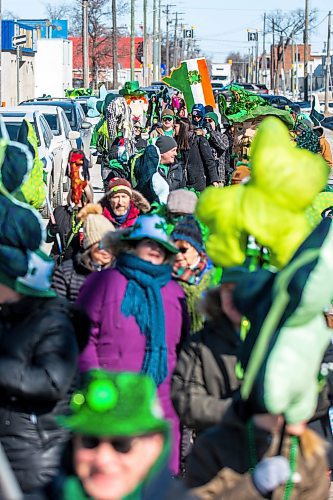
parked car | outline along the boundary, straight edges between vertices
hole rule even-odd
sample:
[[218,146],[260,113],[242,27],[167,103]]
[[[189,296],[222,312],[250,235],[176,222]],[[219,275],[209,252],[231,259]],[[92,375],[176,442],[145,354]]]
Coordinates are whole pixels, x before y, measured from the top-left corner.
[[60,106],[64,111],[72,130],[80,133],[80,137],[77,141],[77,148],[80,149],[82,148],[90,163],[91,161],[90,148],[90,144],[92,132],[92,124],[86,120],[85,114],[79,102],[75,99],[63,98],[39,98],[37,99],[33,99],[21,102],[20,105],[39,106]]
[[[71,128],[63,108],[59,106],[39,106],[37,105],[32,108],[42,113],[49,125],[55,138],[55,142],[59,144],[62,154],[62,168],[64,183],[63,190],[68,191],[68,180],[65,176],[68,162],[69,155],[71,150],[76,148],[76,142],[80,137],[80,133],[76,131],[71,130]],[[31,106],[19,105],[25,112],[30,112]]]
[[[64,173],[62,167],[62,153],[61,146],[55,138],[43,114],[36,110],[31,110],[19,106],[15,107],[0,108],[0,114],[5,123],[10,139],[16,141],[18,136],[19,130],[25,117],[30,122],[34,129],[37,137],[38,150],[39,156],[44,164],[44,168],[47,173],[47,190],[50,202],[53,208],[63,203],[63,183]],[[48,216],[48,210],[45,208],[43,215]]]
[[281,95],[259,94],[263,99],[267,101],[268,104],[274,107],[281,109],[285,109],[288,107],[294,112],[298,114],[302,112],[301,111],[300,105],[295,103],[286,97]]
[[330,130],[333,130],[333,117],[326,117],[321,123],[322,126]]

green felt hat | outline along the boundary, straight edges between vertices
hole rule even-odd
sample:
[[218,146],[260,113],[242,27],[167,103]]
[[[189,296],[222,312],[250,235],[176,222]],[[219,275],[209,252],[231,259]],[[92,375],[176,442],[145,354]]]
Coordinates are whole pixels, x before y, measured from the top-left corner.
[[140,96],[145,94],[145,92],[139,88],[139,82],[137,81],[126,81],[123,88],[119,90],[119,95],[122,96]]
[[72,413],[68,416],[58,416],[58,423],[76,433],[98,436],[112,437],[117,436],[135,436],[158,432],[167,433],[169,429],[169,424],[163,417],[162,411],[157,398],[156,387],[152,379],[146,375],[126,372],[114,373],[99,369],[94,369],[85,374],[86,379],[82,389],[74,393],[71,402]]

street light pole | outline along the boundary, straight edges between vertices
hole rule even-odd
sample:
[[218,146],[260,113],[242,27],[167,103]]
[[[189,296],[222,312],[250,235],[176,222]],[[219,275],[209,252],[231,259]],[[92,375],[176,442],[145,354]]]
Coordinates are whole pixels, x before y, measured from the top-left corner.
[[82,0],[82,21],[83,19],[82,28],[82,32],[83,30],[82,37],[83,45],[82,49],[83,57],[83,86],[88,89],[89,85],[89,52],[88,29],[88,0]]
[[325,71],[325,112],[327,113],[329,110],[328,102],[329,100],[329,92],[330,78],[331,56],[330,51],[331,53],[331,11],[329,11],[328,20],[328,27],[327,48],[326,66]]
[[131,0],[131,31],[130,58],[130,77],[132,81],[135,79],[135,0]]

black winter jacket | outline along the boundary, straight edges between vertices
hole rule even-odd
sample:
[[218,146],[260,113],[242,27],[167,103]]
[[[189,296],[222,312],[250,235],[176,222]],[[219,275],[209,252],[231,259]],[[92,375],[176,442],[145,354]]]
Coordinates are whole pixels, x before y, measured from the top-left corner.
[[197,191],[201,192],[208,186],[214,182],[218,182],[219,178],[218,177],[217,166],[213,156],[211,148],[206,138],[202,136],[198,136],[194,134],[190,138],[190,148],[183,156],[183,160],[186,167],[187,185],[188,188],[193,188]]
[[67,260],[55,269],[52,281],[52,288],[56,291],[59,296],[66,298],[71,302],[76,302],[80,290],[87,277],[92,271],[83,265],[78,258],[73,258],[75,259]]
[[215,308],[218,292],[213,288],[207,294],[206,302],[210,304],[210,316],[212,316],[213,308],[215,317],[209,320],[201,331],[191,336],[182,348],[177,364],[172,377],[171,395],[174,406],[183,424],[197,431],[201,431],[219,423],[231,403],[232,397],[239,387],[240,383],[235,374],[235,368],[239,343],[239,338],[231,323],[222,311]]
[[68,244],[72,231],[73,208],[68,205],[55,207],[54,214],[56,225],[55,227],[50,220],[47,227],[47,242],[49,243],[53,242],[53,244],[50,255],[54,257],[57,261],[60,255],[60,251],[56,236],[57,231],[59,233],[63,251],[62,258],[64,260],[70,259],[79,252],[81,248],[80,244],[79,233],[77,232],[72,239],[69,245]]
[[42,299],[29,297],[15,303],[0,305],[0,440],[23,491],[30,492],[48,483],[57,472],[63,445],[68,436],[67,431],[58,427],[56,420],[57,415],[66,412],[71,392],[74,388],[77,371],[78,346],[75,336],[74,326],[70,316],[68,305],[59,299]]

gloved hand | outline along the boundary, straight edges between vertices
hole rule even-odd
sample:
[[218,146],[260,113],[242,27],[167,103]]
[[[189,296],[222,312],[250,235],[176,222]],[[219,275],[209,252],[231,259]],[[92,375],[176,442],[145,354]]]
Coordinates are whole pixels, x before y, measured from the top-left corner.
[[266,458],[258,463],[254,470],[252,478],[254,485],[261,495],[265,496],[269,493],[273,491],[279,486],[285,483],[289,478],[291,473],[288,460],[282,456],[274,456],[276,457]]

